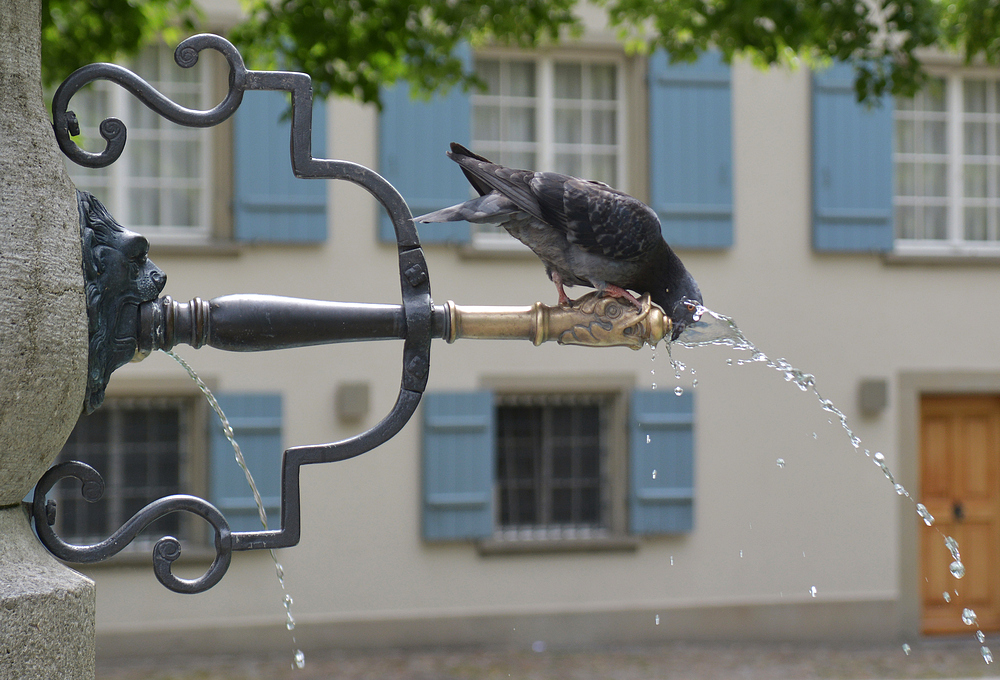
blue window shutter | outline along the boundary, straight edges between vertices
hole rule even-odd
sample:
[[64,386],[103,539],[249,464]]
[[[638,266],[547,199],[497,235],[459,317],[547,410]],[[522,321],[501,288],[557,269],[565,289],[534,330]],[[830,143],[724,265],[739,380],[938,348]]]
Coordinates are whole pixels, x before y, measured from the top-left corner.
[[838,64],[814,75],[812,103],[813,119],[813,244],[816,251],[861,252],[884,252],[893,249],[893,163],[892,159],[893,99],[886,95],[876,107],[857,103],[853,85],[854,71],[849,64]]
[[678,396],[668,391],[635,391],[632,396],[630,424],[630,489],[629,493],[630,531],[634,534],[654,534],[690,532],[693,527],[694,475],[693,396],[690,391]]
[[[297,178],[292,174],[290,154],[290,102],[286,93],[270,91],[248,91],[234,117],[234,239],[243,242],[315,243],[324,242],[327,236],[327,181]],[[326,158],[326,115],[324,102],[318,99],[313,106],[312,147],[314,157]]]
[[495,412],[493,394],[487,391],[456,393],[428,393],[423,396],[423,513],[423,535],[426,540],[453,540],[489,537],[493,531],[493,497],[495,458]]
[[[470,187],[459,167],[445,155],[452,141],[468,146],[471,139],[471,106],[469,94],[456,87],[445,95],[436,95],[429,100],[411,98],[409,85],[401,83],[382,90],[383,109],[380,118],[379,172],[402,194],[414,217],[470,199]],[[422,243],[461,243],[471,240],[469,226],[465,221],[435,224],[417,224],[418,234]],[[384,241],[395,242],[395,233],[388,217],[383,210],[380,216],[379,237]],[[462,50],[462,57],[471,67],[471,51],[466,45]]]
[[[216,394],[217,401],[229,420],[237,441],[263,500],[270,528],[277,529],[279,523],[281,463],[283,451],[282,440],[282,400],[280,394],[242,393]],[[223,432],[221,425],[213,413],[209,420],[210,434],[210,499],[226,517],[233,531],[260,531],[262,527],[256,505],[242,469],[235,460],[233,448]]]
[[666,52],[658,51],[651,56],[649,66],[650,205],[659,215],[665,240],[675,248],[722,249],[733,245],[732,184],[732,129],[730,69],[717,52],[704,53],[696,62],[669,64]]

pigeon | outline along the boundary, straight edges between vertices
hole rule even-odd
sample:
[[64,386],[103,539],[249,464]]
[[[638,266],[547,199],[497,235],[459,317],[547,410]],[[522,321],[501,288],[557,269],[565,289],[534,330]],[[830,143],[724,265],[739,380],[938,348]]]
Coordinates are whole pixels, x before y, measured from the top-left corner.
[[533,251],[543,261],[548,276],[556,286],[560,305],[571,304],[563,286],[593,286],[603,295],[623,298],[641,309],[638,299],[628,291],[649,294],[652,302],[660,306],[673,322],[671,341],[700,316],[703,302],[698,284],[663,238],[657,213],[640,201],[602,182],[586,180],[559,173],[512,169],[492,162],[453,142],[447,156],[457,163],[479,196],[466,202],[416,217],[413,221],[421,223],[463,221],[499,225]]

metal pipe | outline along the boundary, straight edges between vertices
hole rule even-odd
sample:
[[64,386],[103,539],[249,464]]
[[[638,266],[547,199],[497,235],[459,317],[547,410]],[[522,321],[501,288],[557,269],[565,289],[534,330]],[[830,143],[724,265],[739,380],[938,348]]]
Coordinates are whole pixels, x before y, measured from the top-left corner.
[[[181,342],[199,348],[206,345],[228,351],[259,351],[367,340],[406,339],[407,332],[403,306],[392,304],[332,302],[263,295],[229,295],[207,301],[197,298],[182,304],[167,296],[139,306],[138,360],[157,349],[170,349]],[[626,346],[637,349],[645,343],[655,344],[671,332],[671,320],[644,295],[641,310],[624,301],[592,293],[575,301],[571,306],[549,306],[538,302],[529,306],[463,306],[450,301],[432,308],[432,336],[452,343],[459,339],[527,339],[538,345],[545,341],[590,346]]]

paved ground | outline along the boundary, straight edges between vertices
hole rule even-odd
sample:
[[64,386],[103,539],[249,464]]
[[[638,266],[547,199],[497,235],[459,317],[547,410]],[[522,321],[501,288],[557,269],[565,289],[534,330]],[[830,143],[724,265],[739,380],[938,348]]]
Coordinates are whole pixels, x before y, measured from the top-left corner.
[[[167,662],[97,663],[99,680],[328,680],[500,680],[508,678],[527,680],[697,680],[721,678],[739,680],[804,680],[816,678],[860,679],[865,678],[1000,678],[1000,665],[987,665],[980,653],[980,644],[966,637],[958,640],[913,641],[908,655],[900,645],[840,647],[819,645],[708,645],[680,644],[654,647],[612,648],[601,650],[434,650],[363,653],[308,652],[304,669],[292,670],[290,653],[287,658],[249,659],[219,658],[189,658]],[[1000,653],[1000,638],[985,641]]]

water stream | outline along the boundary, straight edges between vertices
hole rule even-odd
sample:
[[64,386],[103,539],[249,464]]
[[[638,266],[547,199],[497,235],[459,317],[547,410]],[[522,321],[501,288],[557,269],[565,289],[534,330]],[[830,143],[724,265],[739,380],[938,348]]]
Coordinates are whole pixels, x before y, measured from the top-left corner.
[[[209,388],[191,366],[173,351],[164,350],[166,354],[179,364],[188,374],[198,387],[219,419],[225,435],[233,449],[236,462],[242,469],[258,510],[259,519],[263,528],[268,529],[267,518],[262,499],[227,417]],[[278,558],[276,550],[272,549],[269,552],[274,564],[276,574],[282,593],[282,603],[286,613],[286,628],[290,631],[293,648],[293,667],[300,669],[305,667],[305,655],[298,646],[294,631],[296,624],[292,611],[293,599],[287,590],[284,578],[284,569]]]
[[[814,376],[797,369],[784,359],[771,359],[748,340],[732,319],[701,306],[695,318],[696,322],[690,325],[676,342],[687,348],[715,345],[724,346],[749,353],[749,357],[738,359],[736,365],[761,363],[781,373],[786,381],[793,383],[803,392],[811,392],[817,399],[821,408],[838,421],[854,450],[872,459],[892,486],[894,491],[912,504],[916,513],[927,526],[934,527],[942,538],[953,559],[949,569],[954,578],[961,579],[965,573],[957,541],[934,526],[934,519],[924,506],[895,479],[882,453],[863,448],[861,440],[852,430],[844,413],[817,390]],[[226,436],[233,448],[236,461],[243,470],[258,509],[260,521],[265,530],[268,526],[262,500],[227,418],[209,388],[183,359],[171,351],[165,352],[186,371],[204,395],[219,418]],[[270,550],[283,597],[282,601],[286,614],[286,627],[291,632],[293,648],[293,667],[301,669],[305,663],[304,654],[298,647],[294,631],[296,623],[292,613],[293,600],[285,586],[284,571],[275,551]],[[973,610],[966,608],[961,615],[964,625],[976,626],[976,639],[982,645],[981,651],[984,660],[988,665],[993,659],[990,649],[983,643],[985,638]],[[671,364],[677,381],[688,368],[684,363],[673,358],[670,344],[666,344]],[[654,365],[650,372],[653,390],[657,388],[655,369],[656,349],[654,345],[652,358]],[[691,368],[692,388],[697,387],[696,370]],[[679,397],[685,390],[679,385],[673,389]],[[812,598],[818,595],[814,585],[809,592]],[[784,467],[785,461],[779,457],[777,467]],[[903,644],[903,652],[909,654],[909,645]],[[950,601],[950,593],[944,592],[944,600]],[[733,359],[727,359],[728,364],[733,364]]]
[[[699,307],[694,321],[675,342],[689,348],[714,345],[725,346],[749,353],[749,358],[737,359],[736,365],[761,363],[781,373],[786,381],[793,383],[803,392],[811,392],[818,400],[821,408],[838,421],[854,450],[873,460],[898,495],[903,497],[912,504],[915,512],[927,526],[935,528],[953,558],[948,570],[954,578],[961,579],[965,574],[965,567],[962,562],[957,541],[934,525],[934,518],[924,505],[898,482],[885,461],[884,454],[862,447],[861,439],[852,431],[845,414],[821,394],[816,387],[814,376],[797,369],[784,359],[771,359],[750,342],[731,318],[717,313],[705,307]],[[990,649],[983,644],[985,636],[979,625],[974,610],[966,608],[962,614],[962,622],[968,626],[976,626],[975,637],[982,646],[980,650],[984,660],[988,665],[994,661]],[[674,359],[670,351],[671,345],[666,344],[671,363],[678,381],[686,368],[685,364]],[[776,461],[779,468],[784,467],[785,461],[780,458]],[[674,392],[679,395],[684,391],[679,385]],[[950,601],[950,593],[944,592],[944,600]],[[816,590],[814,586],[810,591],[811,596],[816,597]],[[908,653],[909,645],[904,645],[904,652]],[[727,359],[727,364],[733,364],[733,359]]]

